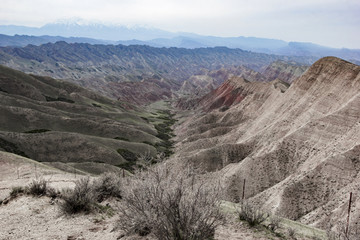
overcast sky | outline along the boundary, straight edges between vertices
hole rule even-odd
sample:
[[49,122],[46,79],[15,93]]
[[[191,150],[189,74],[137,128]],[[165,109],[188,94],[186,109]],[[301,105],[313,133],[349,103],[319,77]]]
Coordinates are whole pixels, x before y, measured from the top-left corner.
[[229,0],[1,0],[0,7],[0,25],[12,25],[41,26],[47,23],[55,22],[60,19],[79,18],[109,24],[117,24],[130,26],[135,25],[144,25],[174,32],[191,32],[204,35],[225,36],[249,36],[271,38],[292,41],[312,42],[327,46],[335,47],[360,48],[360,0]]

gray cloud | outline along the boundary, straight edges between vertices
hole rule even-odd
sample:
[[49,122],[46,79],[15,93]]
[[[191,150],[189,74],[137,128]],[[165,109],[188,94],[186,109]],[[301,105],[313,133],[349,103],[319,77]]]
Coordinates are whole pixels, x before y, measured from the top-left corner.
[[140,0],[60,0],[2,0],[0,11],[0,24],[12,24],[32,26],[39,26],[62,19],[77,17],[89,20],[116,24],[133,25],[137,24],[151,26],[172,31],[194,32],[201,34],[221,36],[252,36],[282,39],[289,41],[307,41],[337,47],[360,48],[360,0],[309,0],[295,1],[273,0]]

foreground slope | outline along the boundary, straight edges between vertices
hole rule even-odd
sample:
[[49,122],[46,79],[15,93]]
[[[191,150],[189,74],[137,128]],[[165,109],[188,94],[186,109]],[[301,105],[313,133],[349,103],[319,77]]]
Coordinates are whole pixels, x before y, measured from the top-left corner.
[[[177,159],[182,159],[182,162],[193,162],[224,181],[230,201],[240,201],[242,196],[243,183],[246,178],[245,198],[272,212],[292,219],[315,224],[325,229],[330,224],[338,225],[346,221],[347,200],[351,191],[359,195],[360,149],[360,67],[337,58],[327,57],[316,62],[298,79],[287,89],[281,81],[254,83],[246,81],[242,78],[232,78],[201,100],[200,109],[212,112],[199,114],[181,125],[177,129],[179,143]],[[353,222],[359,222],[359,202],[357,197],[353,205],[354,211]]]
[[148,152],[155,154],[156,150],[151,144],[161,141],[156,137],[157,132],[153,125],[141,117],[139,112],[126,110],[127,104],[112,100],[70,83],[45,77],[30,75],[0,66],[0,150],[19,154],[41,162],[48,162],[55,166],[66,169],[76,168],[95,173],[99,173],[108,169],[117,170],[116,166],[126,165],[128,161],[116,150],[121,149],[126,149],[136,154]]

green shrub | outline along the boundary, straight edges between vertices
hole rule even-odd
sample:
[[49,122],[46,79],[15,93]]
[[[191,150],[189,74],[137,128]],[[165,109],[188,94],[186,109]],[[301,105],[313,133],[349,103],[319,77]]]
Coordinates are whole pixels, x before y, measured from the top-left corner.
[[95,181],[93,185],[93,189],[96,195],[96,201],[101,202],[111,197],[120,198],[121,198],[121,178],[117,175],[116,174],[111,172],[108,172],[103,174]]
[[118,167],[126,170],[130,172],[133,172],[134,171],[136,166],[137,166],[135,162],[124,162],[124,163],[116,165],[116,167]]
[[49,96],[45,96],[46,100],[46,101],[50,102],[55,101],[60,101],[70,103],[75,103],[75,101],[73,101],[73,100],[62,97],[60,97],[54,98]]
[[237,209],[238,216],[240,220],[248,222],[248,224],[252,227],[258,225],[262,223],[268,218],[268,214],[265,213],[260,210],[257,209],[249,203],[247,202],[243,202],[241,205],[240,209]]
[[23,133],[42,133],[47,132],[52,130],[46,129],[33,129],[35,130],[30,130]]
[[288,235],[291,239],[295,239],[297,234],[296,235],[296,230],[293,228],[289,227],[287,230]]
[[173,119],[174,114],[173,114],[168,110],[161,110],[157,113],[161,115],[157,118],[163,120],[163,122],[155,125],[154,126],[157,131],[157,133],[156,137],[157,137],[162,140],[160,143],[156,143],[155,146],[157,148],[158,152],[162,152],[164,153],[166,157],[168,157],[173,154],[172,147],[173,149],[174,142],[170,139],[175,136],[171,127],[177,120]]
[[126,149],[118,149],[117,152],[126,160],[130,162],[136,162],[137,160],[137,155],[134,153]]
[[281,218],[275,215],[273,216],[271,216],[270,219],[270,225],[269,223],[268,227],[272,232],[274,232],[278,229],[280,228],[281,222]]
[[47,187],[47,196],[49,196],[49,197],[54,199],[60,196],[60,192],[53,188],[49,187]]
[[25,193],[25,189],[24,188],[20,186],[15,186],[17,187],[13,187],[10,192],[10,198],[15,198],[19,195]]
[[101,105],[95,104],[97,103],[93,103],[91,104],[95,107],[101,108]]
[[72,190],[68,189],[64,191],[62,195],[63,201],[61,205],[62,211],[67,214],[74,214],[83,212],[85,213],[89,213],[94,210],[94,205],[96,201],[96,196],[91,186],[89,178],[84,178],[77,181],[74,189]]
[[144,117],[141,117],[142,119],[148,123],[150,122],[148,118]]
[[143,141],[142,143],[152,146],[156,146],[154,144],[148,141]]
[[47,191],[47,182],[43,179],[39,179],[41,180],[33,180],[32,184],[31,182],[28,188],[28,194],[36,196],[41,196],[46,195]]
[[130,141],[128,138],[120,137],[115,137],[114,139],[125,141],[131,142]]

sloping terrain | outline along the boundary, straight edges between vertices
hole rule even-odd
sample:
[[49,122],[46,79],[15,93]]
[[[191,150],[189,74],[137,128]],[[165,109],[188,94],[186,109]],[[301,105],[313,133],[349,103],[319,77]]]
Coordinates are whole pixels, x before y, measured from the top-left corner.
[[[235,103],[240,102],[246,93],[240,93],[247,86],[259,86],[264,85],[259,82],[273,81],[274,81],[273,85],[283,91],[287,89],[292,81],[300,76],[304,71],[308,67],[294,63],[291,63],[276,61],[267,66],[263,73],[257,72],[243,66],[234,67],[208,72],[193,76],[186,81],[184,81],[182,86],[178,92],[181,96],[177,101],[176,107],[183,109],[194,109],[200,106],[202,106],[210,110],[216,108],[225,107],[224,109]],[[248,85],[244,84],[247,82],[258,82]],[[256,87],[250,91],[256,91]],[[209,104],[212,106],[203,106]],[[219,87],[222,83],[223,85]]]
[[62,168],[68,168],[64,165],[57,162],[69,164],[78,169],[84,169],[94,173],[117,169],[113,166],[120,166],[132,164],[119,149],[124,149],[135,154],[143,154],[149,152],[153,155],[157,154],[154,144],[162,142],[156,136],[158,132],[148,119],[140,118],[144,115],[142,111],[130,111],[125,109],[132,107],[127,104],[109,99],[90,91],[67,82],[44,77],[29,75],[4,67],[0,65],[0,150],[18,154],[42,162],[49,162],[55,166]]
[[297,64],[299,63],[290,62],[276,61],[269,65],[262,73],[268,80],[269,81],[277,79],[284,81],[290,84],[291,83],[296,79],[300,77],[308,68],[308,66]]
[[[77,84],[112,98],[117,99],[122,97],[124,82],[137,82],[136,87],[143,92],[146,91],[153,95],[161,96],[165,100],[168,96],[158,89],[166,85],[173,90],[178,90],[180,84],[202,69],[215,70],[224,67],[229,67],[243,65],[252,69],[258,70],[276,60],[295,61],[310,65],[317,58],[307,57],[293,57],[270,55],[245,51],[238,49],[231,49],[223,47],[191,49],[175,48],[158,48],[135,45],[131,46],[115,45],[93,45],[81,43],[69,44],[65,42],[59,42],[46,44],[39,46],[29,45],[25,47],[0,47],[0,64],[28,73],[73,81]],[[128,87],[128,96],[138,94]]]
[[[211,177],[219,177],[225,184],[230,201],[241,201],[244,179],[246,179],[245,198],[269,211],[285,217],[326,228],[330,225],[340,225],[346,221],[347,206],[349,194],[352,190],[358,197],[359,191],[359,180],[360,110],[360,66],[332,57],[327,57],[316,62],[299,78],[293,82],[288,89],[278,80],[270,82],[250,82],[238,77],[230,79],[213,92],[205,96],[201,101],[196,115],[180,125],[176,129],[178,144],[174,163],[185,164],[192,162],[210,173]],[[352,222],[359,222],[359,201],[357,196],[353,203]]]
[[[54,198],[47,196],[34,196],[27,194],[19,194],[15,197],[9,198],[10,193],[17,187],[23,187],[28,186],[34,180],[44,179],[47,183],[47,187],[58,191],[74,188],[77,180],[86,178],[83,172],[77,172],[77,174],[64,172],[24,157],[10,153],[0,151],[0,238],[5,240],[20,239],[109,239],[139,240],[146,239],[151,240],[156,238],[151,235],[144,236],[134,235],[126,236],[123,230],[118,227],[118,223],[121,219],[118,208],[119,199],[109,199],[102,203],[104,211],[95,211],[89,214],[83,214],[67,215],[61,209],[61,204],[63,200],[60,197]],[[246,240],[285,239],[271,232],[264,227],[254,228],[250,228],[246,222],[241,222],[235,219],[234,208],[233,204],[229,203],[223,203],[222,207],[227,214],[228,221],[226,225],[218,227],[215,232],[215,239],[219,240],[232,239]],[[288,226],[296,227],[298,235],[303,239],[312,239],[313,236],[323,236],[322,232],[317,229],[307,227],[295,222],[284,221],[284,231]],[[91,181],[96,180],[96,177],[90,177]]]

